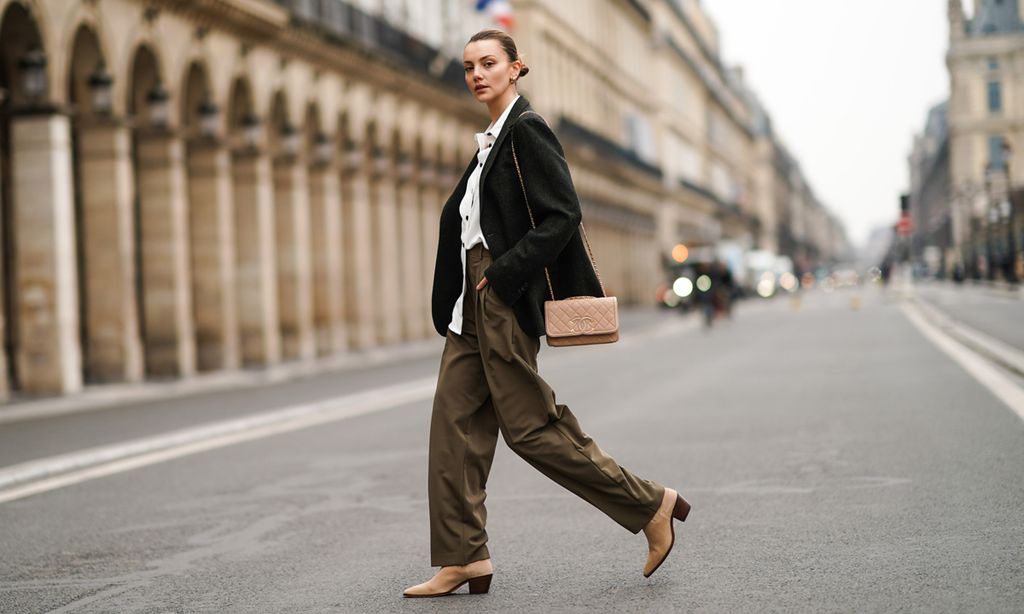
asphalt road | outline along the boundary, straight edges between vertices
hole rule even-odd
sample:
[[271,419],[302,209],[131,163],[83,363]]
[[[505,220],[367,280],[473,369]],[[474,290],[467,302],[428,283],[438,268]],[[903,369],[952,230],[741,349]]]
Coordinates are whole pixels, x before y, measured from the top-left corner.
[[1024,351],[1024,301],[1018,296],[1008,293],[946,283],[920,283],[915,285],[915,293],[951,317],[970,327],[1020,350]]
[[[360,416],[192,455],[0,504],[0,612],[768,612],[1018,612],[1024,609],[1024,421],[915,329],[894,299],[866,291],[857,310],[851,290],[759,305],[708,332],[670,328],[660,334],[625,335],[620,345],[578,348],[541,348],[541,371],[595,440],[631,471],[678,489],[694,506],[687,523],[677,525],[677,549],[651,579],[641,577],[646,545],[576,497],[560,489],[499,444],[488,492],[489,530],[495,577],[489,595],[403,600],[401,589],[429,578],[425,461],[430,403],[427,399]],[[237,392],[237,406],[263,406],[326,386],[349,388],[328,379]],[[423,374],[425,363],[369,369],[356,379],[365,387]],[[116,432],[126,410],[78,415],[93,433]],[[65,448],[79,444],[72,428],[61,439]],[[154,411],[153,416],[175,411],[171,401]],[[20,457],[33,447],[25,430]],[[32,426],[42,438],[46,420]]]

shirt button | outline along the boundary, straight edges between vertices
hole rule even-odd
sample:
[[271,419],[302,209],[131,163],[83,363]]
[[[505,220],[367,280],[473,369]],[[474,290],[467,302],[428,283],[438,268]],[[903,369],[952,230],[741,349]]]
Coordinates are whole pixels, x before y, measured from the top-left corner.
[[478,164],[478,168],[482,168],[482,164]]

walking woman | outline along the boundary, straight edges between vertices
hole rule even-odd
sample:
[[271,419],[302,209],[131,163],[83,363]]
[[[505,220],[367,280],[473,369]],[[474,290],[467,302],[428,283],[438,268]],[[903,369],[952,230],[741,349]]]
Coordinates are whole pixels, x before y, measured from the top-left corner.
[[431,597],[449,594],[468,582],[470,593],[487,593],[494,572],[487,547],[485,488],[499,432],[512,450],[545,475],[594,506],[634,534],[643,530],[649,543],[644,575],[649,577],[667,557],[675,539],[672,517],[684,520],[691,506],[675,491],[632,474],[610,457],[584,432],[568,407],[555,401],[555,393],[537,372],[537,356],[545,329],[543,304],[548,291],[544,269],[548,269],[556,297],[601,295],[600,285],[579,233],[581,211],[562,148],[548,125],[517,92],[517,80],[528,73],[512,38],[500,30],[485,30],[474,35],[464,48],[465,81],[477,100],[487,106],[492,122],[485,131],[475,135],[479,148],[442,211],[432,295],[432,316],[437,332],[446,338],[433,405],[429,441],[428,482],[431,565],[442,567],[430,580],[405,590],[406,597]]

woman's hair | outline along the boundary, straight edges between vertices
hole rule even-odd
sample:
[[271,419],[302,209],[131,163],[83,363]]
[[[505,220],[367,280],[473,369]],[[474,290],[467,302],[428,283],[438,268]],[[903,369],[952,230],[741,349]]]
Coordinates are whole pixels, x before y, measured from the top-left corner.
[[509,34],[501,30],[495,29],[487,29],[474,34],[466,44],[482,40],[497,40],[505,52],[511,62],[519,60],[524,63],[519,73],[519,77],[525,76],[530,71],[524,60],[517,51],[516,43]]

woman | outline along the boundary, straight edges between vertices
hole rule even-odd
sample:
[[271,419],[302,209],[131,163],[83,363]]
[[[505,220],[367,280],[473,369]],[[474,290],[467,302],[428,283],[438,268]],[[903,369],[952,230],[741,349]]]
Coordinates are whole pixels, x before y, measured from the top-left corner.
[[[577,228],[582,215],[562,149],[548,125],[517,92],[517,80],[528,72],[510,36],[500,30],[485,30],[473,36],[464,48],[465,80],[478,101],[487,105],[492,122],[484,132],[475,135],[479,149],[442,211],[432,298],[432,315],[437,332],[446,338],[433,405],[429,442],[428,483],[432,566],[442,567],[431,580],[405,590],[405,597],[445,596],[468,582],[471,594],[488,592],[493,570],[486,543],[485,487],[499,431],[511,449],[544,474],[593,505],[634,534],[643,529],[649,544],[644,576],[654,572],[671,550],[674,540],[673,517],[684,520],[690,506],[675,491],[631,474],[605,453],[585,434],[567,406],[555,403],[555,394],[538,373],[536,359],[544,332],[545,266],[549,271],[556,296],[601,295],[601,288]],[[536,225],[533,229],[521,190],[525,189]],[[522,179],[521,185],[512,150],[513,142]]]

